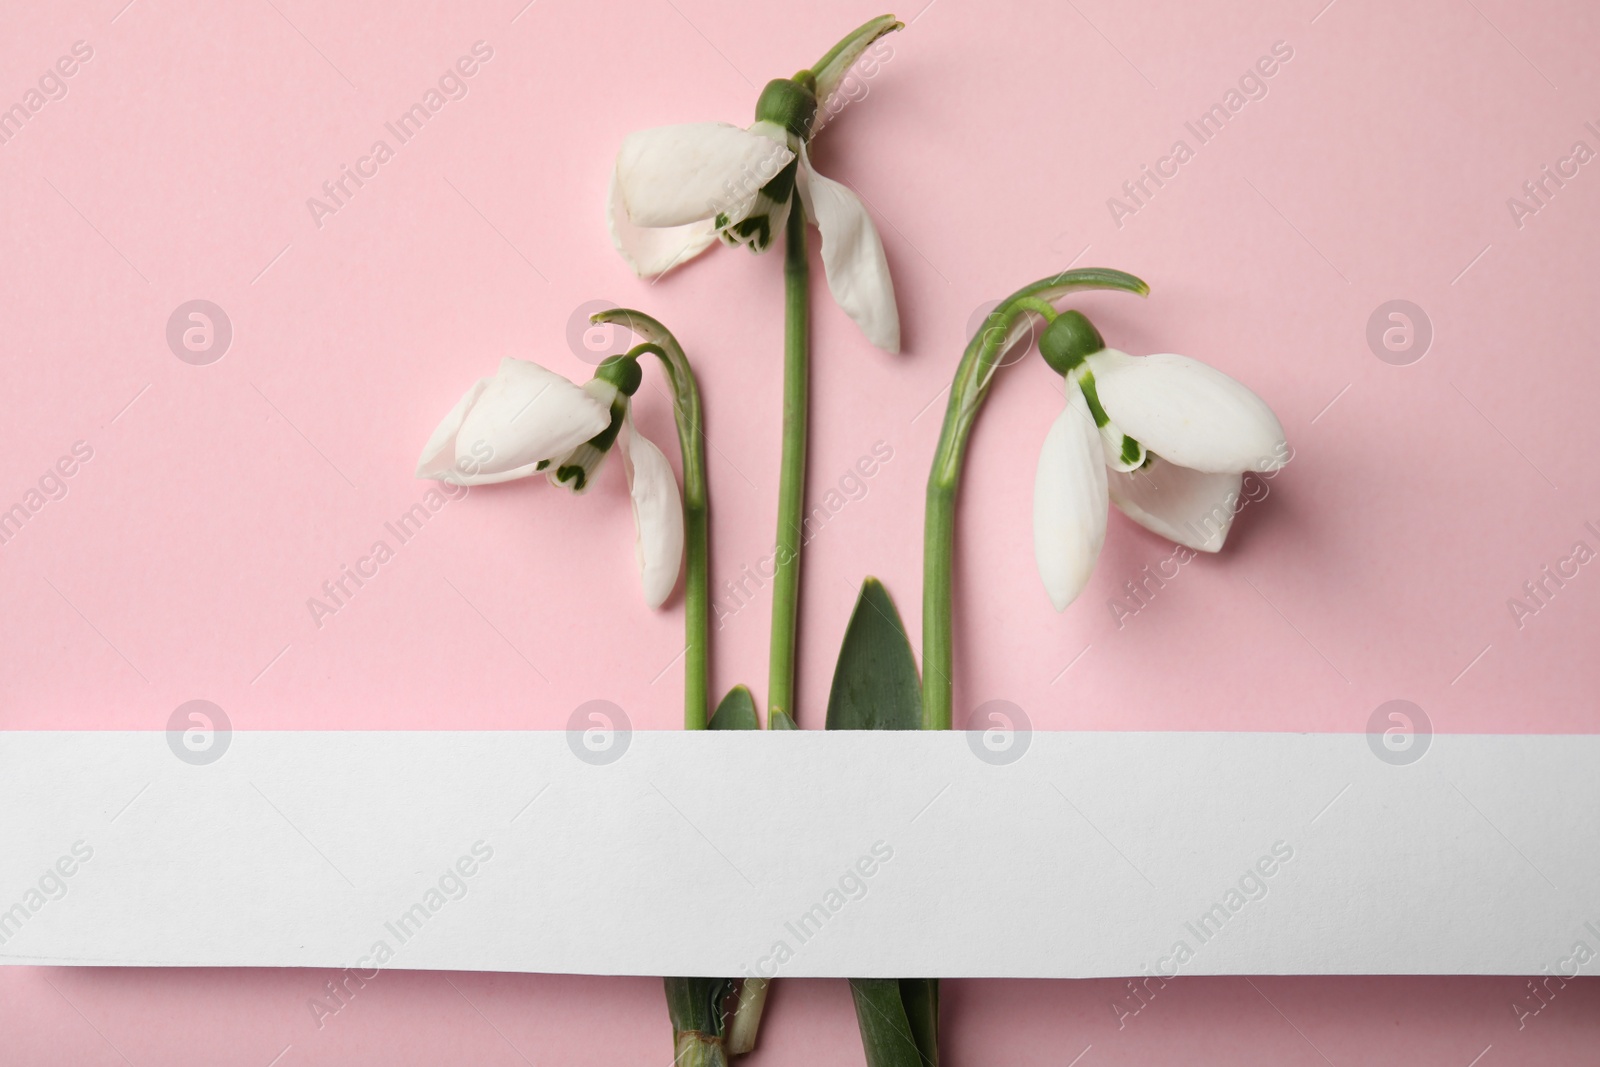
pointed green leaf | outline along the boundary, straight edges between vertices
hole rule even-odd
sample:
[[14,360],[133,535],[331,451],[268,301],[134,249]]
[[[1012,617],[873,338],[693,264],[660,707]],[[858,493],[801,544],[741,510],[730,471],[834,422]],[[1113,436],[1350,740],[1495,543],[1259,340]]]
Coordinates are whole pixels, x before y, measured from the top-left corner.
[[[830,695],[826,725],[828,729],[920,729],[922,718],[919,675],[904,626],[889,594],[880,582],[870,576],[863,584],[842,645]],[[938,981],[934,979],[852,979],[850,983],[868,1067],[938,1067]]]
[[920,683],[912,650],[899,615],[884,585],[870,576],[864,582],[844,637],[834,677],[827,711],[826,728],[832,730],[891,729],[900,730],[921,728]]
[[759,729],[759,722],[753,697],[749,689],[741,684],[733,687],[721,701],[707,725],[707,729],[720,730],[730,729],[743,730]]
[[868,1067],[937,1067],[937,1053],[927,1057],[917,1044],[902,998],[901,989],[902,979],[850,979],[850,985]]
[[938,1017],[939,979],[901,979],[899,983],[902,1002],[909,1022],[911,1033],[924,1063],[937,1066],[938,1060]]

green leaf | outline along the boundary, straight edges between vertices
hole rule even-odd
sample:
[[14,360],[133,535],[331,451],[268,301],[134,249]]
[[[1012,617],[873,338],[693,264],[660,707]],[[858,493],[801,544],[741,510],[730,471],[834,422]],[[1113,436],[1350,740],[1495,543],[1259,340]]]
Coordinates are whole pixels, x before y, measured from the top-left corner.
[[707,729],[720,730],[748,730],[759,729],[759,722],[753,697],[749,689],[740,683],[729,690],[716,709],[707,725]]
[[[920,729],[922,716],[919,675],[905,628],[889,594],[879,580],[866,578],[844,637],[830,695],[826,725],[828,729]],[[938,979],[852,979],[850,983],[868,1067],[938,1067]]]
[[902,992],[902,985],[922,980],[872,979],[850,979],[850,985],[868,1067],[938,1067],[937,1050],[932,1048],[925,1052],[919,1045],[906,1009]]
[[919,729],[921,724],[920,682],[913,653],[899,615],[884,585],[870,576],[864,582],[842,643],[831,690],[825,727],[830,730]]
[[939,979],[928,978],[924,979],[903,979],[899,981],[901,998],[906,1012],[912,1035],[925,1064],[938,1065],[938,1019]]

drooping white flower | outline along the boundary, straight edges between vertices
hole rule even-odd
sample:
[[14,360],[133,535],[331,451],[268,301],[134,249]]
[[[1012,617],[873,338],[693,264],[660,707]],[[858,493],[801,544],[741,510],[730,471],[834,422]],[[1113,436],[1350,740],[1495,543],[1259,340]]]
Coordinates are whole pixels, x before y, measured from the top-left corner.
[[528,476],[604,430],[609,423],[609,404],[558,374],[530,361],[505,358],[494,376],[477,380],[439,425],[425,446],[416,471],[417,477],[468,486],[491,484]]
[[1103,543],[1109,502],[1149,530],[1196,551],[1216,552],[1222,547],[1239,504],[1244,472],[1270,473],[1282,467],[1291,456],[1281,425],[1267,404],[1241,383],[1202,362],[1169,353],[1138,358],[1104,346],[1092,324],[1071,310],[1049,324],[1039,346],[1051,366],[1065,375],[1068,404],[1046,437],[1035,478],[1034,519],[1036,563],[1056,610],[1064,610],[1086,587]]
[[683,505],[674,473],[661,450],[636,430],[631,415],[631,398],[641,382],[641,370],[633,357],[614,357],[603,362],[592,379],[581,386],[530,361],[504,358],[495,376],[477,381],[440,423],[425,446],[416,470],[416,477],[469,486],[493,484],[545,472],[553,485],[564,485],[578,493],[585,491],[614,445],[619,446],[632,500],[636,531],[636,555],[647,601],[653,609],[665,602],[676,582],[684,548]]
[[[807,143],[819,114],[819,95],[838,92],[843,71],[830,65],[826,77],[807,75],[770,82],[757,105],[758,120],[747,130],[721,123],[684,124],[636,132],[625,138],[618,154],[608,194],[607,219],[614,245],[639,276],[657,276],[704,252],[720,236],[724,242],[765,252],[783,231],[798,196],[808,221],[818,227],[826,279],[836,300],[874,345],[891,353],[900,350],[898,311],[882,242],[861,200],[846,186],[820,175],[810,163]],[[837,60],[853,62],[860,49]]]

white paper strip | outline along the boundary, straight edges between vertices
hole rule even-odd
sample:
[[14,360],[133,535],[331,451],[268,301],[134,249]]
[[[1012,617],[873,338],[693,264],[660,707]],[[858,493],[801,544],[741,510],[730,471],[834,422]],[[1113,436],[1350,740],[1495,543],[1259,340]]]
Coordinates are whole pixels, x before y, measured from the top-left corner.
[[1600,737],[1436,736],[1423,759],[1404,765],[1380,757],[1367,735],[1036,733],[998,758],[976,734],[646,733],[618,736],[601,757],[569,733],[239,733],[214,763],[186,763],[160,732],[0,734],[0,958],[9,963],[479,969],[612,974],[1073,977],[1185,973],[1572,973],[1580,944],[1600,951]]

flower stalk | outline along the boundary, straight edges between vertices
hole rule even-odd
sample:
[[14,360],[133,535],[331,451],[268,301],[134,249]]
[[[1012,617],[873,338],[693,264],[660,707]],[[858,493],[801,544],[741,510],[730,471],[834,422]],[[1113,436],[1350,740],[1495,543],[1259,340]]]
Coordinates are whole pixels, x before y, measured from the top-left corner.
[[756,121],[746,130],[720,123],[691,123],[636,132],[625,139],[616,158],[606,216],[616,249],[640,277],[658,276],[703,253],[716,242],[767,251],[781,228],[785,237],[785,329],[784,392],[768,696],[769,728],[795,728],[795,665],[803,526],[809,379],[810,274],[806,227],[815,224],[821,235],[821,257],[828,286],[838,303],[874,346],[889,352],[899,352],[898,311],[882,244],[862,202],[851,190],[814,170],[807,148],[823,121],[844,103],[841,92],[850,69],[878,39],[903,27],[888,15],[870,20],[843,38],[812,68],[767,83],[756,102]]
[[[697,381],[685,353],[670,332],[658,320],[635,310],[617,308],[594,315],[591,322],[622,325],[644,340],[626,353],[629,359],[654,354],[660,361],[672,395],[675,422],[680,445],[685,542],[685,656],[684,729],[705,730],[708,722],[709,628],[708,491],[705,468],[702,410]],[[662,980],[674,1033],[674,1067],[727,1067],[729,1051],[726,1045],[724,1002],[733,983],[725,979],[667,977]]]
[[1022,288],[1001,302],[989,316],[985,326],[969,343],[955,373],[926,492],[923,607],[923,729],[952,729],[953,625],[953,566],[955,509],[966,448],[970,434],[995,373],[1011,345],[1018,340],[1030,314],[1043,318],[1055,299],[1073,291],[1101,289],[1148,295],[1148,286],[1135,276],[1111,269],[1089,268],[1066,271]]
[[[795,689],[810,376],[810,271],[807,225],[818,227],[824,277],[836,301],[876,348],[899,352],[899,317],[882,243],[859,196],[812,168],[807,147],[821,125],[845,103],[842,91],[851,68],[878,39],[904,27],[894,16],[880,16],[850,32],[809,69],[767,83],[757,101],[755,122],[745,130],[721,123],[691,123],[636,132],[624,139],[617,156],[607,202],[607,225],[618,252],[640,277],[654,277],[674,269],[718,243],[762,253],[784,232],[785,326],[779,496],[776,520],[767,727],[797,729]],[[703,469],[691,474],[691,436],[699,464],[698,397],[684,395],[684,381],[675,381],[684,465],[684,519],[688,572],[685,728],[758,728],[756,706],[744,686],[735,686],[712,717],[707,718],[705,645],[709,634]],[[667,979],[667,995],[680,1061],[709,1062],[753,1049],[770,984],[750,978],[738,985],[731,1013],[724,1017],[720,1000],[708,1001],[711,979]],[[594,319],[625,323],[658,345],[664,362],[674,363],[667,333],[646,316],[619,310]],[[692,398],[694,435],[685,429]]]
[[709,621],[710,615],[708,541],[709,520],[702,409],[697,381],[687,358],[678,342],[660,322],[638,311],[620,308],[593,315],[591,322],[621,325],[645,340],[626,354],[635,359],[647,353],[659,357],[672,394],[674,415],[680,447],[685,541],[685,658],[684,729],[705,729],[709,703]]
[[791,210],[785,229],[785,341],[782,440],[768,690],[769,728],[793,725],[795,718],[795,673],[809,399],[809,263],[805,222],[803,212]]

